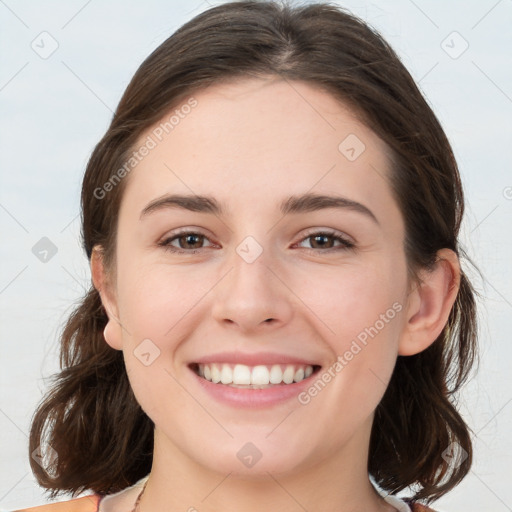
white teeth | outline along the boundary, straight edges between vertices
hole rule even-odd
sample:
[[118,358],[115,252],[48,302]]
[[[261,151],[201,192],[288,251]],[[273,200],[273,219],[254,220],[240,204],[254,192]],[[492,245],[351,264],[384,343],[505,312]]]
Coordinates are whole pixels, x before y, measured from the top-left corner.
[[296,382],[299,382],[304,379],[305,373],[303,368],[300,368],[295,372],[293,380]]
[[299,382],[310,376],[313,372],[313,365],[281,365],[277,364],[270,367],[263,365],[259,365],[252,367],[240,364],[232,365],[224,363],[214,363],[212,364],[199,364],[197,371],[198,375],[214,383],[219,383],[239,387],[247,386],[252,387],[267,387],[271,385],[291,384],[295,382]]
[[285,370],[283,374],[283,382],[286,384],[290,384],[293,382],[293,378],[295,373],[294,367],[290,365],[288,365]]
[[[221,380],[221,374],[219,368],[216,366],[218,365],[211,365],[211,381],[214,383],[219,383]],[[204,365],[205,369],[207,366],[208,365]]]
[[226,364],[222,365],[221,376],[220,382],[223,384],[231,384],[233,381],[233,372],[230,366]]
[[233,375],[233,382],[240,384],[251,384],[251,372],[248,366],[238,364],[234,366]]
[[258,385],[269,385],[270,373],[266,366],[259,365],[254,367],[252,371],[251,380],[251,384]]
[[270,372],[270,383],[273,384],[280,384],[282,381],[282,373],[283,373],[280,366],[278,365],[273,365]]

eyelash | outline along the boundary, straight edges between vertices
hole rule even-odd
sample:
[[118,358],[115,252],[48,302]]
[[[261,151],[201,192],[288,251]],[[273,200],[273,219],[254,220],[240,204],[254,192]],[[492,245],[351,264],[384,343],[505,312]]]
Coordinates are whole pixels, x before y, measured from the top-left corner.
[[[310,233],[299,241],[299,243],[309,238],[312,238],[316,236],[322,236],[333,237],[335,241],[341,242],[341,246],[326,249],[308,248],[303,248],[310,252],[329,252],[343,250],[355,250],[355,244],[346,239],[333,231],[326,230]],[[181,237],[189,235],[198,235],[207,239],[209,239],[204,235],[195,231],[189,231],[185,230],[174,234],[157,244],[162,247],[167,251],[178,254],[195,254],[204,248],[187,250],[185,249],[179,249],[170,245],[171,242]]]

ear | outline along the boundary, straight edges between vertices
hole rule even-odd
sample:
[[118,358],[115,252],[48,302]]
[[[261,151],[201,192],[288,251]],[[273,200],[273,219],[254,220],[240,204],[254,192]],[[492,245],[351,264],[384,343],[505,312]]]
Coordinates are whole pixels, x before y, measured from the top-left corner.
[[455,252],[449,249],[441,249],[437,254],[437,258],[434,269],[430,271],[425,270],[420,274],[421,284],[415,286],[409,295],[404,328],[400,337],[398,354],[405,356],[417,354],[429,347],[437,338],[446,324],[460,286],[460,266],[458,258]]
[[107,313],[108,321],[104,331],[104,337],[107,343],[113,348],[118,350],[122,350],[122,327],[119,319],[116,292],[112,284],[112,280],[106,270],[103,257],[103,248],[97,244],[93,249],[90,262],[93,285],[100,295],[102,303]]

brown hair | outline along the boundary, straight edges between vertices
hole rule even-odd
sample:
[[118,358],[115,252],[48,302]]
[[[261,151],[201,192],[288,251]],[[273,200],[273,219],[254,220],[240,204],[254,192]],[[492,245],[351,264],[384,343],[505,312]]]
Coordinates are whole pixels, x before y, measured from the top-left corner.
[[[438,121],[398,56],[373,28],[337,6],[326,2],[301,6],[265,1],[229,2],[203,12],[177,30],[142,63],[124,93],[109,128],[92,153],[84,176],[81,200],[83,245],[89,260],[94,246],[102,246],[107,269],[113,265],[119,207],[127,177],[111,189],[106,200],[97,192],[130,157],[138,137],[184,99],[207,85],[246,76],[278,76],[285,80],[300,80],[324,89],[349,106],[392,149],[393,171],[389,181],[405,222],[405,251],[411,278],[417,279],[417,270],[433,266],[437,250],[448,247],[468,259],[457,240],[464,209],[463,191],[452,149]],[[137,403],[128,380],[121,351],[110,348],[102,333],[108,319],[97,291],[92,287],[71,315],[61,335],[61,370],[32,418],[29,452],[49,444],[59,457],[47,471],[30,457],[30,464],[38,483],[49,491],[52,499],[62,492],[80,493],[89,489],[104,495],[124,489],[149,473],[152,464],[154,424]],[[430,347],[415,356],[399,356],[389,385],[376,410],[371,434],[368,471],[378,485],[390,494],[418,484],[419,488],[413,498],[431,503],[457,485],[469,472],[473,458],[469,429],[451,401],[467,378],[475,360],[477,336],[475,290],[462,270],[459,291],[444,330]],[[455,441],[468,455],[460,464],[450,464],[442,454]]]

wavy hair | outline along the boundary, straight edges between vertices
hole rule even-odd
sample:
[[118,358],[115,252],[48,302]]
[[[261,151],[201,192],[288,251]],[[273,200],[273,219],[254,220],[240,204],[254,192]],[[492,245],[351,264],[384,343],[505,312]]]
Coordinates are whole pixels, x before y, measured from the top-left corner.
[[[409,275],[416,280],[419,270],[433,266],[438,249],[449,248],[470,261],[457,241],[464,210],[464,196],[457,164],[441,125],[404,65],[390,46],[371,26],[338,6],[324,2],[296,6],[276,1],[237,1],[210,8],[182,26],[149,55],[136,72],[123,95],[107,131],[92,152],[84,176],[81,197],[82,244],[89,261],[94,245],[102,246],[106,268],[114,268],[116,231],[120,203],[127,179],[123,178],[104,199],[99,191],[128,160],[140,135],[191,94],[209,85],[238,78],[276,76],[289,81],[300,80],[322,89],[353,109],[360,119],[390,147],[393,165],[389,182],[405,222],[405,251]],[[154,424],[137,403],[127,377],[122,352],[109,347],[102,332],[108,320],[98,292],[92,285],[69,317],[60,336],[60,369],[32,417],[28,454],[39,447],[46,454],[50,446],[59,456],[45,469],[29,456],[31,468],[39,484],[54,498],[62,491],[76,495],[88,489],[103,495],[120,491],[148,474],[152,466]],[[477,352],[476,292],[462,269],[460,288],[446,325],[436,340],[420,354],[398,357],[388,388],[376,410],[370,439],[368,473],[382,489],[393,494],[414,485],[419,488],[409,500],[425,500],[428,505],[457,485],[469,471],[473,460],[470,430],[456,408],[455,398],[474,364]],[[451,444],[467,455],[455,464],[442,454]]]

